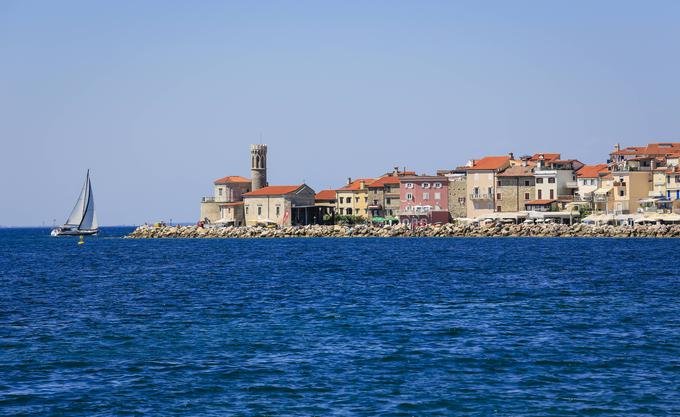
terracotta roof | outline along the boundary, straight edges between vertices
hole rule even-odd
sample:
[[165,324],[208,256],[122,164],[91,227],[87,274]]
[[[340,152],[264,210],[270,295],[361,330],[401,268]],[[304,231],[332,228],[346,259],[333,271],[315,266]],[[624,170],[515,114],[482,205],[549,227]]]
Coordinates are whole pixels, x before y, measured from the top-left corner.
[[368,185],[369,188],[375,188],[382,187],[386,184],[399,184],[400,182],[399,176],[394,176],[390,175],[388,176],[384,176],[377,179]]
[[545,205],[550,204],[558,200],[551,200],[547,199],[549,200],[530,200],[525,203],[527,205]]
[[328,189],[330,190],[322,190],[318,193],[315,196],[315,200],[335,200],[336,198],[336,190],[332,190]]
[[680,142],[659,142],[657,143],[651,143],[646,146],[633,146],[622,149],[618,151],[613,151],[612,154],[619,155],[671,155],[680,152]]
[[524,166],[518,165],[509,168],[496,176],[503,177],[530,177],[534,175],[532,166]]
[[351,191],[360,190],[360,185],[362,181],[364,182],[366,186],[374,181],[374,179],[370,178],[361,178],[353,181],[348,185],[339,189],[338,191]]
[[530,157],[531,162],[532,161],[537,161],[539,160],[541,156],[543,156],[543,160],[549,161],[559,159],[562,155],[558,153],[537,153]]
[[222,184],[235,182],[242,183],[251,183],[251,180],[240,176],[228,176],[221,178],[214,181],[214,184]]
[[605,174],[608,170],[607,164],[598,164],[596,165],[586,165],[580,168],[576,173],[577,176],[581,178],[598,178],[601,174]]
[[243,196],[249,197],[252,196],[278,195],[283,195],[292,193],[300,189],[304,184],[299,185],[277,186],[272,186],[264,187],[260,189],[243,194]]
[[507,156],[488,156],[479,160],[473,161],[473,167],[467,167],[467,170],[496,170],[501,168],[505,165],[509,163],[511,157]]

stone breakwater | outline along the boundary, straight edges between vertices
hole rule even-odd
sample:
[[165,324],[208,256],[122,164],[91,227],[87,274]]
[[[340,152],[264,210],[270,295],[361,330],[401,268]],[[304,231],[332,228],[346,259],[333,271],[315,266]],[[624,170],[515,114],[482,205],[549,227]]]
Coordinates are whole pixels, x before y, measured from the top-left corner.
[[680,237],[680,225],[599,226],[582,224],[567,225],[555,224],[500,224],[487,226],[452,224],[432,225],[411,229],[404,225],[378,227],[366,225],[351,226],[321,226],[317,225],[274,228],[252,227],[201,228],[194,226],[166,226],[160,227],[140,226],[126,237],[131,238],[252,238],[335,237],[614,237],[618,238],[629,237],[662,238]]

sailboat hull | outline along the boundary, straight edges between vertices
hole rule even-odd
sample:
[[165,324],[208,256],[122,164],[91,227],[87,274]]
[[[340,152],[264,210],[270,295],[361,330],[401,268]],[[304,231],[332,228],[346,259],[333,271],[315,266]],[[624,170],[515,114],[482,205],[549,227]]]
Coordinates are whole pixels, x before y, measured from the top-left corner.
[[86,236],[95,235],[99,233],[99,229],[88,230],[72,229],[68,229],[56,228],[52,230],[51,235],[55,237],[60,236]]

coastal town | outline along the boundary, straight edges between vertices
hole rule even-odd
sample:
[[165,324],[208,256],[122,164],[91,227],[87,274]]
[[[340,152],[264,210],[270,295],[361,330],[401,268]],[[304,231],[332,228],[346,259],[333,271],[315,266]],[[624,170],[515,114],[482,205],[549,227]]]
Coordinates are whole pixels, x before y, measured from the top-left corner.
[[412,228],[451,223],[566,224],[582,223],[599,225],[680,224],[680,147],[680,142],[658,142],[640,146],[621,147],[617,144],[602,164],[586,165],[577,159],[568,159],[557,153],[539,153],[517,156],[512,153],[500,156],[486,156],[469,160],[464,166],[440,170],[430,174],[417,173],[406,168],[394,167],[374,177],[348,178],[346,183],[334,189],[314,190],[307,184],[283,185],[269,184],[267,180],[267,146],[263,144],[250,145],[251,171],[250,178],[238,175],[230,175],[214,180],[214,195],[201,199],[199,227],[233,226],[238,227],[259,226],[278,227],[316,225],[402,225]]

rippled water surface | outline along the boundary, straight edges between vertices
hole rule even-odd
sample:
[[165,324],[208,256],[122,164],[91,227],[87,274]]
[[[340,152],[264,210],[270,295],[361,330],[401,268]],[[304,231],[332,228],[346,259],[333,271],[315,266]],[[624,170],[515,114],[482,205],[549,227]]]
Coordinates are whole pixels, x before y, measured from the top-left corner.
[[113,229],[79,247],[73,238],[50,238],[46,229],[0,229],[0,415],[185,415],[208,416],[243,415],[524,415],[680,415],[680,240],[550,239],[319,239],[243,240],[130,240],[114,237],[130,230]]

